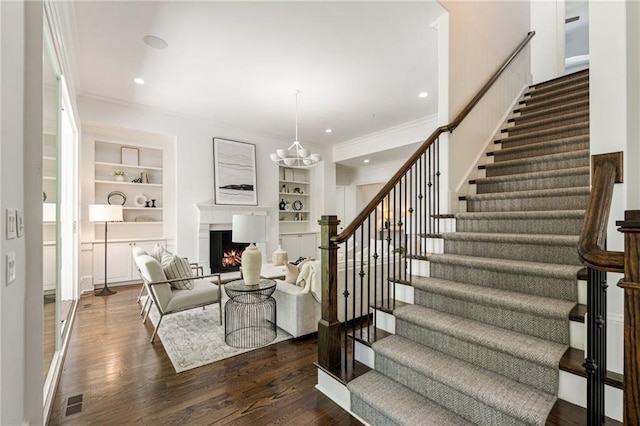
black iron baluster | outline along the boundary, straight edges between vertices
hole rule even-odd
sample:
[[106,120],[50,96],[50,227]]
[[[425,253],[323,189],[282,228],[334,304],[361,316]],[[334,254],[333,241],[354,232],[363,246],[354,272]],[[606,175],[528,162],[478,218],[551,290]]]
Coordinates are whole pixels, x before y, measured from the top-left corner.
[[584,366],[587,372],[587,426],[600,426],[604,420],[604,400],[605,380],[607,367],[606,360],[606,293],[607,289],[606,272],[588,268],[587,317],[587,351]]
[[439,138],[437,138],[434,144],[434,156],[436,160],[436,177],[435,192],[436,214],[435,218],[436,222],[436,233],[439,234],[440,232],[440,174],[441,176],[440,168],[439,145]]

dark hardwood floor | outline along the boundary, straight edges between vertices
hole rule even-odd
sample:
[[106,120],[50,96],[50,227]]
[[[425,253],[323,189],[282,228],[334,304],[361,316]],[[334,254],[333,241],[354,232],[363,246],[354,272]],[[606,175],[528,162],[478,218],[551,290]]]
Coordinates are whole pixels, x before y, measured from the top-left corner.
[[[358,421],[314,388],[318,377],[313,363],[317,360],[317,339],[315,335],[293,339],[178,374],[177,375],[159,339],[150,345],[151,324],[142,325],[136,300],[139,286],[117,287],[118,293],[108,297],[85,296],[79,301],[77,315],[49,423],[53,425],[270,425],[361,425]],[[584,425],[585,409],[559,400],[547,420],[547,426],[571,426]],[[606,426],[622,424],[606,418]],[[82,403],[77,405],[78,395],[82,395]]]
[[[85,296],[79,302],[77,315],[50,419],[49,424],[144,425],[265,425],[269,424],[308,425],[358,425],[362,424],[314,388],[317,381],[316,367],[312,364],[317,358],[316,337],[312,336],[289,340],[202,367],[177,374],[158,339],[152,344],[148,342],[152,329],[150,324],[142,325],[136,300],[139,286],[117,287],[118,293],[108,297]],[[78,399],[68,399],[82,394],[82,404],[74,404]],[[80,411],[66,416],[67,411]]]

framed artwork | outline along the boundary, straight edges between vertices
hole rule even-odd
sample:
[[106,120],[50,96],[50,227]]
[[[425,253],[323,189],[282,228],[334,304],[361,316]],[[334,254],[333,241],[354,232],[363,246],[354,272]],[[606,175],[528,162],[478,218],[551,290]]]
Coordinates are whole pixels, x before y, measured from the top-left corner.
[[130,165],[139,166],[139,152],[137,148],[121,147],[121,164],[126,165]]
[[214,179],[215,193],[215,204],[222,205],[258,205],[256,168],[255,145],[248,143],[219,138],[213,138]]

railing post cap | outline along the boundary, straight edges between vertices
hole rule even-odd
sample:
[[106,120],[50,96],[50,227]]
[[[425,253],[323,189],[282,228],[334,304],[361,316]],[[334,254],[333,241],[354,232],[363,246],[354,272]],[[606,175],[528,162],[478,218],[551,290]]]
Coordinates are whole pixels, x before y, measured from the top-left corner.
[[320,220],[318,220],[318,224],[321,225],[336,225],[340,224],[340,220],[338,219],[336,215],[322,215]]

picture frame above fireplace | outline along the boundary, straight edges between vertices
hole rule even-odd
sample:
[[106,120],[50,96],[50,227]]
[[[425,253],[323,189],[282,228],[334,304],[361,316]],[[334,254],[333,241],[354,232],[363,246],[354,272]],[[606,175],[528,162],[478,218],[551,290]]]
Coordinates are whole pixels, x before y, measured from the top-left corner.
[[213,137],[214,178],[215,194],[215,205],[258,205],[256,165],[255,144]]

